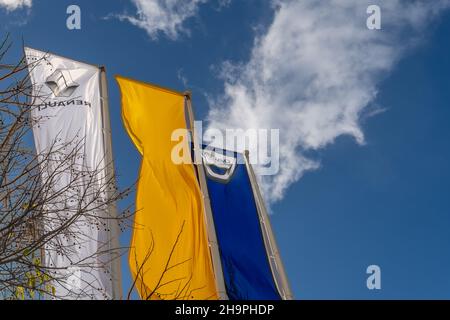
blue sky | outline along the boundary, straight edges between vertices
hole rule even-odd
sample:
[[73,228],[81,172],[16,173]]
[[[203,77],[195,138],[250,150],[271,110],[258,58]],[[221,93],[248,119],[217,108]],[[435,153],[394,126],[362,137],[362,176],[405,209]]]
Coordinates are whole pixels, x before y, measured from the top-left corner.
[[[273,214],[272,222],[295,297],[299,299],[331,299],[450,298],[450,196],[450,143],[449,109],[450,58],[450,14],[448,1],[371,1],[380,5],[382,12],[382,30],[367,30],[365,23],[367,2],[347,0],[337,3],[325,1],[308,6],[302,1],[295,5],[288,1],[276,1],[281,7],[274,6],[272,1],[194,1],[180,13],[175,10],[182,22],[173,29],[164,14],[154,21],[147,16],[146,24],[134,25],[122,17],[136,17],[137,0],[103,1],[29,1],[31,7],[5,10],[4,0],[0,0],[1,33],[10,32],[15,44],[10,59],[19,58],[22,37],[26,45],[106,67],[108,74],[115,163],[120,187],[130,185],[137,177],[140,158],[124,130],[120,116],[119,93],[113,76],[117,74],[181,90],[192,89],[196,116],[218,126],[240,126],[244,120],[232,115],[238,110],[248,115],[245,121],[281,129],[281,167],[287,169],[265,183]],[[82,14],[82,30],[71,31],[66,28],[66,7],[71,4],[79,4]],[[368,290],[366,286],[366,267],[372,264],[380,265],[382,274],[382,290]],[[124,291],[131,285],[125,258],[123,264]],[[129,232],[122,236],[124,246],[129,242]],[[289,153],[291,143],[297,152]],[[150,14],[141,6],[143,16]]]

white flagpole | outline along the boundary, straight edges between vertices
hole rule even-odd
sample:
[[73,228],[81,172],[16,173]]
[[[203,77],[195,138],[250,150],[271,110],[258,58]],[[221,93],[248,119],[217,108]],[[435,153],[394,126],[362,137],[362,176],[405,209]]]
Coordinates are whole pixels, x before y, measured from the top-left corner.
[[285,300],[292,300],[293,296],[284,267],[279,252],[275,239],[266,208],[264,204],[264,200],[260,192],[255,174],[249,160],[249,153],[246,149],[244,153],[245,164],[248,172],[256,204],[264,239],[266,249],[269,259],[269,261],[274,279],[278,289],[284,301]]
[[205,171],[203,163],[203,158],[201,155],[201,147],[198,140],[197,133],[195,132],[194,121],[194,116],[191,99],[191,92],[185,92],[185,101],[188,114],[193,143],[194,143],[194,159],[198,174],[199,182],[204,201],[205,211],[205,217],[207,228],[209,246],[211,254],[218,296],[220,300],[228,300],[224,279],[222,265],[214,222],[207,185]]
[[[109,246],[112,250],[111,255],[112,257],[110,262],[111,266],[112,290],[113,300],[122,300],[121,267],[121,256],[119,239],[120,233],[118,222],[117,208],[115,202],[111,203],[111,192],[110,188],[107,188],[107,195],[109,202],[108,214],[109,214],[108,224],[110,232]],[[100,67],[100,88],[102,112],[102,129],[105,155],[106,169],[106,181],[111,181],[112,178],[114,188],[116,183],[112,149],[111,133],[109,107],[109,101],[105,66]]]

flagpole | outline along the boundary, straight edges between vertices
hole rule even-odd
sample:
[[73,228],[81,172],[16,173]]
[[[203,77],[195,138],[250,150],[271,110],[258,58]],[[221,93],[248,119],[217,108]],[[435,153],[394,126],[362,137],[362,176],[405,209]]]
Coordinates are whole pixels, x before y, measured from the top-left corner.
[[279,252],[268,214],[264,202],[264,200],[259,189],[255,173],[249,161],[249,152],[247,149],[244,153],[245,164],[248,172],[253,191],[262,229],[263,229],[263,237],[269,257],[269,261],[274,279],[278,289],[282,296],[283,300],[292,300],[293,296],[284,267]]
[[213,266],[215,277],[217,292],[219,300],[228,300],[223,273],[222,265],[214,222],[206,179],[205,170],[203,164],[203,159],[201,155],[201,150],[194,124],[194,116],[191,99],[191,92],[184,92],[185,100],[194,146],[194,161],[197,168],[199,182],[203,197],[205,210],[205,215],[207,228],[209,248],[211,253]]
[[[109,205],[108,212],[109,216],[107,221],[110,232],[109,243],[112,258],[110,262],[112,285],[112,298],[115,300],[122,300],[121,262],[120,245],[119,240],[120,232],[118,222],[118,218],[117,209],[115,201],[111,202],[111,189],[108,185],[107,194]],[[114,188],[116,185],[115,172],[114,168],[112,148],[111,130],[109,108],[109,101],[107,84],[106,69],[102,65],[100,68],[100,88],[101,100],[102,122],[102,128],[106,166],[106,180],[108,184],[112,180]]]

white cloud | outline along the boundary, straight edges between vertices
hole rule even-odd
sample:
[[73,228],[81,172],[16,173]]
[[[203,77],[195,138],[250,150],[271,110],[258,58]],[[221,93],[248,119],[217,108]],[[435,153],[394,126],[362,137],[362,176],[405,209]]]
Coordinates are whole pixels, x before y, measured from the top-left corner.
[[[263,178],[263,188],[267,199],[271,202],[280,200],[289,186],[300,178],[306,170],[317,169],[320,164],[318,160],[307,157],[308,151],[321,149],[334,142],[341,135],[351,135],[360,145],[365,143],[364,135],[359,122],[362,115],[377,96],[377,85],[394,66],[403,53],[417,42],[429,22],[450,5],[448,0],[434,1],[388,0],[384,1],[346,0],[326,0],[318,1],[278,0],[273,2],[276,12],[272,23],[266,33],[256,38],[250,60],[243,64],[225,63],[222,74],[225,80],[224,95],[213,103],[209,114],[210,128],[280,128],[280,171],[277,176]],[[367,30],[366,25],[366,9],[369,4],[379,4],[382,14],[382,30]]]
[[224,8],[226,8],[230,6],[231,4],[231,0],[218,0],[218,8],[216,9],[220,10]]
[[8,11],[13,11],[17,9],[24,8],[31,8],[32,4],[32,0],[0,0],[0,7],[2,7],[6,9]]
[[190,32],[184,28],[184,22],[188,19],[193,17],[197,14],[199,5],[206,2],[208,0],[131,0],[137,9],[136,15],[127,15],[125,14],[116,16],[120,19],[128,21],[134,25],[145,30],[152,39],[157,39],[161,33],[173,40],[178,38],[179,34]]

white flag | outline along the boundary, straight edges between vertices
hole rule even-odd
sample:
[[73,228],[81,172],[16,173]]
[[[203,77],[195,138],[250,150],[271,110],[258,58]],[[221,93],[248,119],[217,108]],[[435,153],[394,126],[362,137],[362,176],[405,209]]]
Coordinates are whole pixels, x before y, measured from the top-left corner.
[[[29,48],[24,48],[33,89],[33,107],[31,113],[36,151],[41,160],[41,180],[51,187],[45,196],[50,200],[46,202],[44,209],[47,213],[43,228],[47,234],[53,230],[60,228],[65,224],[71,224],[67,230],[50,239],[45,247],[45,267],[52,271],[52,292],[57,298],[72,299],[117,299],[121,296],[120,289],[120,270],[117,254],[112,251],[118,248],[117,220],[105,219],[115,214],[104,205],[108,192],[105,188],[107,176],[107,161],[105,157],[105,141],[103,133],[102,102],[101,98],[100,71],[98,67]],[[69,222],[76,216],[75,223]],[[80,211],[90,213],[79,215]]]

